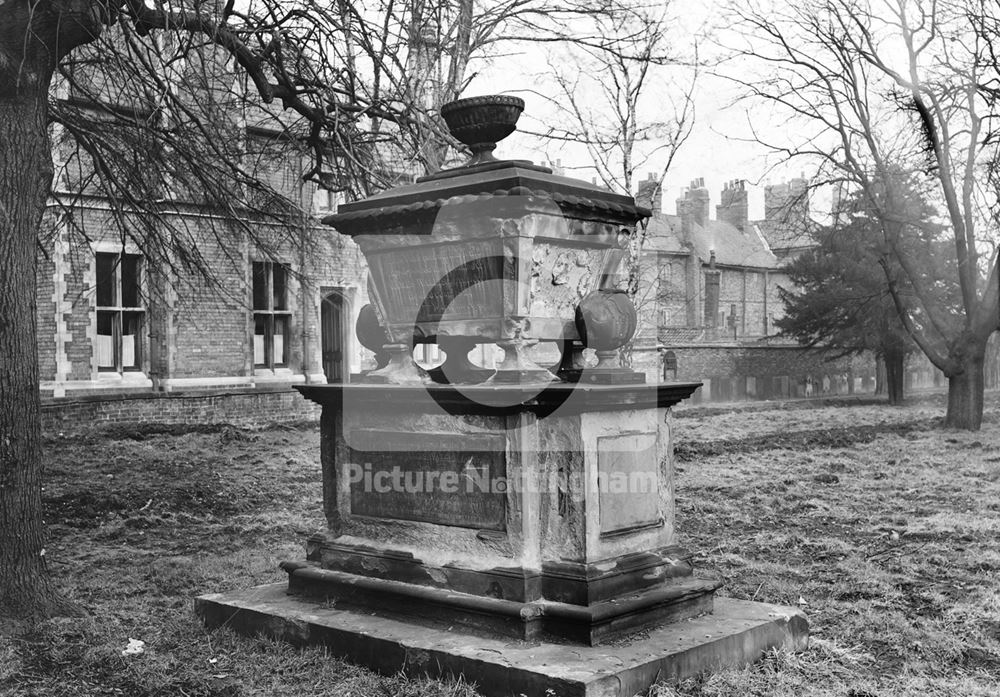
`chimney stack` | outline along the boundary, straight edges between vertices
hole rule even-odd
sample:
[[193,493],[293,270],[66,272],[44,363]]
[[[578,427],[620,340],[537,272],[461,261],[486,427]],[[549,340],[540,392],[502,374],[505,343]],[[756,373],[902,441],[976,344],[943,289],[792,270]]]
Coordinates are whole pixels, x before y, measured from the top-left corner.
[[715,268],[715,252],[711,249],[711,255],[708,269],[704,271],[704,278],[705,290],[703,314],[704,318],[704,326],[710,328],[714,328],[718,326],[718,319],[720,295],[720,280],[721,272]]
[[809,209],[807,180],[803,177],[798,177],[784,183],[766,186],[764,194],[765,217],[766,221],[788,224],[803,223],[808,217]]
[[704,227],[708,221],[709,213],[709,193],[704,184],[704,177],[692,180],[690,187],[684,191],[684,196],[676,200],[677,210],[677,215],[681,217],[682,221],[687,220]]
[[638,188],[635,198],[637,205],[649,208],[653,211],[654,215],[662,213],[662,183],[658,181],[653,173],[649,173],[647,179],[640,182]]
[[748,194],[745,180],[732,180],[724,186],[721,196],[721,201],[717,208],[717,219],[728,223],[744,233],[749,229],[749,217]]

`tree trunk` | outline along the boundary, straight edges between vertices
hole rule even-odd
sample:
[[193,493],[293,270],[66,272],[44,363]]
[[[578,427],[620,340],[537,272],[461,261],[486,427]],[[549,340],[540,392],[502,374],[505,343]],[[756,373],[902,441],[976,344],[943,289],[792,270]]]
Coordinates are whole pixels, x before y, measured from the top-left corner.
[[985,342],[968,341],[956,362],[959,369],[948,374],[948,403],[945,426],[975,431],[980,429],[982,422],[984,399],[984,372]]
[[47,132],[47,93],[41,88],[14,95],[0,94],[0,618],[25,617],[46,614],[58,605],[45,572],[44,531],[42,518],[39,389],[36,344],[36,240],[52,178],[51,152]]
[[878,356],[876,360],[875,379],[875,384],[874,395],[878,396],[879,395],[886,394],[887,372],[884,356]]
[[883,358],[885,366],[885,382],[887,390],[889,404],[896,406],[902,405],[904,400],[905,366],[906,356],[905,352],[891,351],[884,354]]

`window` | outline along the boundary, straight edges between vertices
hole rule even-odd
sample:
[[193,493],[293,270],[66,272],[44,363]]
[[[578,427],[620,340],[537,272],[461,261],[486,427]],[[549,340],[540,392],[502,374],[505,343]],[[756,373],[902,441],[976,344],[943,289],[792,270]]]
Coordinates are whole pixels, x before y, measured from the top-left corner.
[[327,213],[331,212],[335,213],[342,200],[342,193],[339,191],[318,186],[313,197],[314,211],[318,213]]
[[286,366],[287,358],[290,314],[287,296],[288,267],[283,264],[268,262],[253,262],[252,269],[253,316],[254,322],[254,367],[273,369]]
[[142,306],[141,291],[141,257],[137,255],[110,253],[96,253],[96,290],[97,330],[95,350],[95,357],[98,370],[104,372],[136,371],[141,369],[142,355],[142,338],[145,312]]

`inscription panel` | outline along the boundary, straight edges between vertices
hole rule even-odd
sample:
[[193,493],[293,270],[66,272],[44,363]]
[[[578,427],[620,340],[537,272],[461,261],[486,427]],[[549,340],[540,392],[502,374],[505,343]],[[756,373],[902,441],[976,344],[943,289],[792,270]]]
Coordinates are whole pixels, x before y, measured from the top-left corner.
[[391,519],[419,521],[442,525],[502,531],[506,531],[505,437],[493,434],[418,433],[367,429],[350,431],[347,438],[351,460],[346,465],[352,514]]
[[654,526],[663,523],[660,509],[659,470],[655,433],[635,433],[597,438],[598,464],[598,492],[601,535],[621,534],[634,529]]

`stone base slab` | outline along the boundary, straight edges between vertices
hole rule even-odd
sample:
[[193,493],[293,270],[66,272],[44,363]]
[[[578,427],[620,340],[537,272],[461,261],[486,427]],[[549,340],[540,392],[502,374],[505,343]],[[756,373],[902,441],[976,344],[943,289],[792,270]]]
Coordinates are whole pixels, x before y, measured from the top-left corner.
[[610,642],[636,631],[705,614],[711,612],[714,593],[720,585],[718,581],[689,578],[677,579],[637,593],[583,606],[544,600],[524,602],[458,592],[448,589],[375,578],[319,568],[299,562],[283,562],[281,567],[289,573],[288,593],[317,601],[331,601],[341,609],[363,614],[369,611],[388,617],[409,621],[464,626],[493,635],[525,640],[552,638],[556,641],[571,641],[591,646]]
[[802,612],[795,608],[716,597],[714,613],[648,630],[614,644],[593,647],[485,637],[461,632],[444,625],[435,627],[349,611],[287,595],[285,583],[276,583],[242,591],[201,596],[195,600],[195,611],[209,628],[227,627],[246,635],[262,634],[300,645],[325,645],[335,655],[384,674],[428,675],[432,677],[462,676],[487,697],[525,694],[558,697],[632,697],[659,680],[679,680],[704,672],[753,662],[770,648],[805,649],[808,639],[808,624]]

